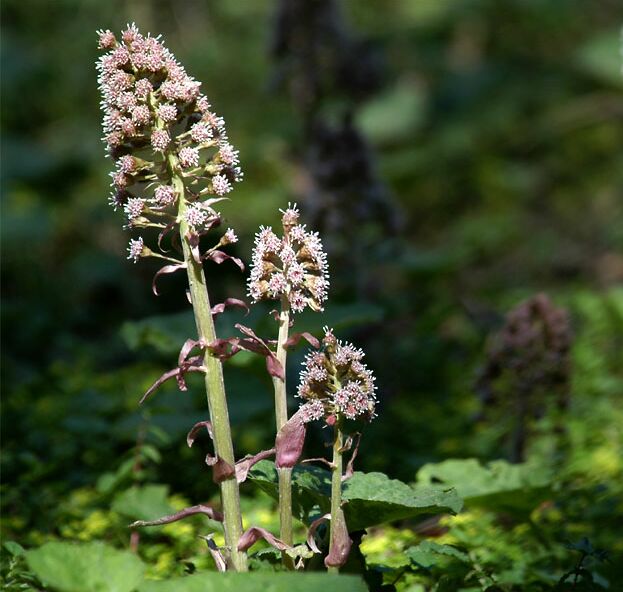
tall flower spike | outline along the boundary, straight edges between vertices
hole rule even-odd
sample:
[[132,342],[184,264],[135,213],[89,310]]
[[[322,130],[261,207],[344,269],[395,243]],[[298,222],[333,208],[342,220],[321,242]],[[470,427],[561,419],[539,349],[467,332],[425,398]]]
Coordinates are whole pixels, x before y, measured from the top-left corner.
[[252,259],[252,266],[248,286],[248,293],[255,302],[262,300],[277,300],[284,296],[288,299],[291,309],[295,312],[302,312],[307,306],[315,311],[323,311],[323,304],[326,299],[329,285],[328,265],[321,241],[317,233],[307,231],[304,225],[298,224],[299,212],[296,205],[290,205],[282,214],[283,238],[278,237],[270,227],[262,227],[256,235]]
[[331,418],[364,419],[370,420],[375,417],[376,396],[375,377],[362,361],[364,353],[349,343],[338,341],[331,330],[326,327],[322,351],[310,350],[303,363],[304,368],[301,373],[297,396],[305,401],[301,406],[303,421],[308,422],[324,418],[330,422]]
[[[141,237],[131,241],[128,248],[129,258],[135,262],[142,257],[158,257],[174,263],[162,267],[155,276],[184,269],[188,275],[189,299],[196,321],[198,340],[189,340],[191,344],[205,344],[217,341],[203,264],[206,257],[218,263],[232,258],[214,247],[203,255],[200,250],[200,236],[220,223],[220,215],[212,208],[242,175],[237,162],[237,152],[229,147],[223,119],[211,112],[207,98],[200,93],[200,84],[189,76],[158,38],[142,35],[133,24],[123,32],[119,41],[110,31],[99,32],[99,47],[108,51],[98,61],[98,80],[102,96],[104,140],[117,166],[112,176],[114,189],[111,203],[116,208],[123,208],[130,227],[150,227],[159,229],[158,246],[165,235],[179,236],[183,261],[149,250]],[[202,353],[190,359],[181,354],[178,368],[165,376],[176,376],[182,390],[183,372],[195,369],[204,373],[214,444],[217,455],[213,471],[220,488],[225,540],[224,552],[228,568],[243,572],[248,568],[246,553],[239,546],[242,530],[238,484],[233,470],[235,459],[221,361],[202,348]],[[234,242],[235,234],[230,230],[217,246]],[[162,379],[155,383],[150,392],[162,383]]]
[[[98,81],[102,99],[104,141],[117,166],[112,174],[113,196],[110,204],[124,209],[129,227],[163,227],[177,220],[178,196],[173,188],[172,175],[179,172],[192,185],[194,193],[185,196],[188,207],[197,207],[202,200],[209,206],[214,195],[219,197],[231,192],[232,184],[242,179],[238,161],[238,153],[228,141],[223,119],[212,112],[208,100],[200,91],[200,83],[189,76],[159,38],[141,34],[135,25],[129,25],[118,40],[111,31],[99,31],[99,47],[107,52],[97,61]],[[196,229],[208,217],[203,210],[190,210],[195,214],[191,223]],[[173,171],[171,162],[175,162],[179,170]]]

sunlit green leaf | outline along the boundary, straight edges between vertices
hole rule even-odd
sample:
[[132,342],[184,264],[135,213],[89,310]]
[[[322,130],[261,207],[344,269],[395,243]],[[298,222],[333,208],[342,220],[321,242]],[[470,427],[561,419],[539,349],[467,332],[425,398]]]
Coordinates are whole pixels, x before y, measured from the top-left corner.
[[134,520],[153,520],[172,513],[173,509],[170,505],[167,500],[169,488],[165,485],[146,485],[141,487],[137,486],[132,487],[116,496],[112,505],[112,509],[118,513]]
[[411,561],[424,568],[428,568],[436,564],[442,556],[452,557],[466,563],[469,559],[467,554],[450,545],[440,544],[433,541],[425,540],[416,546],[411,547],[404,552]]
[[390,479],[386,474],[375,472],[371,473],[355,472],[353,476],[345,482],[342,495],[345,502],[346,519],[350,530],[356,530],[379,524],[413,517],[420,514],[456,513],[460,511],[462,503],[455,490],[450,488],[432,487],[422,487],[414,488],[396,479]]
[[544,465],[535,466],[524,464],[513,465],[505,461],[495,461],[483,466],[477,459],[450,459],[440,463],[424,465],[417,474],[417,483],[426,486],[436,482],[455,487],[458,493],[465,501],[466,506],[486,505],[488,507],[510,510],[529,509],[547,494],[552,478],[551,471]]
[[130,592],[136,589],[143,577],[144,565],[133,553],[117,550],[105,544],[98,542],[79,544],[60,542],[49,542],[39,548],[26,552],[26,557],[29,567],[43,583],[60,592]]
[[358,576],[336,575],[321,573],[276,573],[258,572],[242,574],[236,573],[227,573],[223,574],[213,572],[156,582],[146,582],[139,588],[139,592],[292,592],[316,592],[320,590],[346,592],[367,592],[367,587]]
[[[462,504],[455,491],[449,488],[433,487],[420,487],[414,488],[398,480],[391,479],[382,473],[369,473],[355,472],[353,476],[344,483],[342,496],[345,503],[344,509],[349,530],[357,530],[378,524],[412,517],[421,514],[454,513],[460,511]],[[295,467],[293,474],[293,503],[296,514],[303,520],[317,505],[322,512],[328,511],[330,504],[331,475],[329,471],[318,467]],[[277,478],[273,463],[269,461],[263,461],[254,467],[249,478],[276,499],[278,495]]]

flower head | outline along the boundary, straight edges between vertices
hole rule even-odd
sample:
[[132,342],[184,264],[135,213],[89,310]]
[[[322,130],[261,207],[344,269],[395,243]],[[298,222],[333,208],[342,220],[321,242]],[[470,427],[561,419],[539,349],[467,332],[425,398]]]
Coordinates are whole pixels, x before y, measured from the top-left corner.
[[201,226],[205,222],[208,217],[207,211],[197,206],[193,205],[188,207],[186,211],[185,216],[186,220],[190,226],[197,227]]
[[113,185],[117,191],[111,202],[114,207],[123,207],[131,226],[135,221],[142,226],[160,226],[168,215],[170,221],[180,221],[177,210],[179,198],[191,193],[173,191],[173,176],[183,176],[192,187],[192,198],[187,201],[187,220],[192,226],[201,225],[207,214],[201,203],[215,194],[221,196],[230,193],[233,183],[243,179],[238,163],[238,152],[228,143],[224,119],[212,111],[209,101],[200,91],[200,83],[187,74],[184,68],[164,45],[161,38],[143,34],[132,23],[117,38],[110,30],[98,31],[98,45],[104,52],[97,62],[98,82],[102,100],[104,141],[117,166],[113,174]]
[[262,227],[256,235],[252,261],[252,266],[248,286],[248,293],[254,301],[266,299],[278,299],[284,296],[288,299],[291,309],[295,312],[301,312],[307,307],[317,311],[322,310],[322,304],[326,299],[329,285],[326,255],[323,250],[321,241],[317,234],[307,231],[304,226],[298,225],[299,213],[297,207],[289,205],[288,209],[282,212],[283,239],[279,237],[269,228]]
[[127,258],[133,260],[135,264],[142,255],[145,248],[143,239],[140,237],[137,239],[131,239],[129,243],[128,250],[129,254]]
[[322,351],[311,350],[307,355],[303,363],[304,368],[300,375],[300,381],[297,395],[305,401],[302,405],[304,421],[310,421],[322,418],[337,417],[344,417],[352,420],[361,418],[369,420],[375,417],[376,395],[375,379],[371,371],[361,361],[364,355],[362,351],[351,344],[337,340],[330,329],[325,328]]

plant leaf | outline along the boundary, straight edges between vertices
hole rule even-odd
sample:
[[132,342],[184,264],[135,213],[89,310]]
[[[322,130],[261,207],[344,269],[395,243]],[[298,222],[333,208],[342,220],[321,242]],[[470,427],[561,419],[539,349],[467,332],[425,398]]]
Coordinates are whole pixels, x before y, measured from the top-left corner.
[[320,590],[346,592],[367,592],[368,588],[360,577],[349,575],[339,575],[320,573],[262,572],[240,573],[230,572],[224,573],[210,572],[183,577],[174,578],[162,581],[145,581],[140,587],[138,592],[299,592],[316,592]]
[[[344,510],[349,531],[361,530],[370,526],[426,514],[453,513],[460,511],[463,503],[453,489],[437,487],[412,487],[403,482],[391,479],[382,473],[369,473],[355,472],[351,478],[344,482],[343,490]],[[328,513],[330,505],[331,472],[323,468],[305,465],[294,467],[292,475],[293,509],[298,518],[309,523],[309,514],[314,510],[316,514],[319,506],[321,513]],[[278,487],[277,474],[274,464],[269,461],[261,461],[249,472],[249,479],[274,498],[278,500]]]
[[152,485],[136,486],[132,487],[118,494],[114,499],[112,505],[112,510],[127,518],[135,520],[149,520],[153,518],[171,513],[173,509],[167,500],[169,492],[168,485]]
[[332,528],[331,544],[329,553],[325,558],[324,563],[326,567],[342,567],[346,562],[352,546],[352,541],[349,536],[346,522],[343,510],[339,508],[335,515],[331,516]]
[[435,464],[426,464],[419,471],[417,477],[418,484],[426,485],[437,482],[456,488],[457,492],[465,501],[466,506],[485,506],[499,510],[512,511],[529,511],[549,494],[552,476],[550,470],[545,465],[511,464],[505,461],[495,461],[483,466],[477,459],[451,459]]
[[193,515],[202,514],[207,516],[211,519],[217,521],[222,522],[223,518],[222,514],[213,508],[205,505],[196,505],[184,509],[172,514],[151,520],[139,520],[130,524],[130,528],[163,525],[178,521]]
[[393,479],[382,473],[374,472],[369,473],[355,472],[351,478],[344,482],[342,498],[347,503],[344,507],[349,531],[360,530],[375,525],[413,517],[422,514],[458,513],[462,507],[462,502],[455,490],[450,488],[430,487],[422,487],[414,488],[403,482]]
[[274,455],[275,453],[275,448],[262,451],[254,455],[248,455],[235,463],[235,472],[238,483],[241,483],[245,481],[251,468],[260,461]]
[[258,540],[262,539],[278,550],[283,551],[290,548],[289,546],[267,530],[260,527],[251,527],[243,533],[239,540],[238,547],[238,551],[245,551],[255,544]]
[[250,310],[246,302],[242,300],[234,298],[227,298],[224,302],[214,305],[211,309],[211,315],[215,316],[224,312],[227,307],[236,307],[245,309],[246,313],[244,314],[248,315]]
[[243,273],[245,269],[244,263],[238,258],[229,255],[219,250],[213,250],[205,254],[204,257],[215,262],[215,263],[220,264],[225,261],[230,260],[238,266]]
[[302,420],[302,413],[300,409],[284,424],[277,434],[275,443],[276,457],[275,464],[277,468],[291,468],[296,465],[302,453],[306,434],[306,425]]
[[[313,511],[315,506],[320,506],[322,514],[328,512],[330,507],[331,472],[319,467],[309,466],[297,466],[292,469],[292,486],[293,514],[303,521],[307,521],[308,515]],[[278,480],[277,471],[273,462],[264,460],[256,464],[250,472],[248,478],[277,501],[278,498]]]
[[203,420],[195,424],[188,433],[186,438],[187,444],[189,448],[193,446],[195,440],[198,434],[205,428],[209,435],[210,439],[213,439],[213,434],[212,425],[209,420]]
[[28,565],[41,582],[60,592],[130,592],[136,589],[143,580],[144,565],[136,555],[127,551],[120,551],[100,542],[94,542],[79,544],[64,542],[49,542],[36,549],[27,551],[25,555]]
[[299,343],[302,338],[306,340],[313,347],[317,349],[320,347],[320,341],[309,332],[304,332],[300,333],[296,333],[290,336],[287,340],[282,346],[287,349],[295,346]]
[[467,554],[452,546],[444,544],[440,544],[429,540],[425,540],[415,546],[409,548],[404,552],[412,562],[424,568],[429,568],[435,565],[440,559],[439,555],[455,558],[462,562],[469,562],[469,558]]
[[157,280],[161,275],[173,273],[181,269],[186,269],[186,263],[181,263],[177,264],[166,265],[156,272],[152,281],[152,290],[155,296],[159,295],[156,284]]
[[269,375],[280,379],[285,381],[285,374],[284,369],[282,365],[276,357],[271,353],[266,356],[266,367]]

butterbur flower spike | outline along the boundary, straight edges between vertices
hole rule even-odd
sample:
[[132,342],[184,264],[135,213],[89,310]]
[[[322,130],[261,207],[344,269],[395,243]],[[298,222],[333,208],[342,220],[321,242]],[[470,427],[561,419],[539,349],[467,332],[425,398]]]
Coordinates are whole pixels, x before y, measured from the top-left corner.
[[307,307],[317,311],[323,310],[323,304],[327,298],[329,283],[328,267],[321,240],[317,233],[306,230],[305,226],[298,223],[299,213],[296,204],[282,211],[283,237],[276,236],[271,227],[262,227],[255,237],[255,246],[252,258],[252,266],[248,286],[248,293],[254,302],[262,300],[278,300],[284,297],[288,300],[290,308],[295,312],[301,312]]
[[[104,141],[117,167],[111,174],[113,190],[111,205],[124,210],[128,227],[165,227],[168,222],[179,222],[179,211],[184,210],[183,218],[195,232],[203,231],[210,209],[202,209],[203,201],[209,201],[212,196],[224,196],[232,190],[233,184],[242,178],[237,151],[228,141],[223,119],[212,112],[208,100],[200,91],[200,83],[190,77],[158,37],[144,36],[135,25],[129,25],[118,40],[111,31],[99,31],[99,47],[108,51],[97,61],[98,81],[102,97]],[[185,207],[180,209],[178,201],[180,197],[171,179],[175,173],[193,184],[194,193],[184,197]],[[136,241],[131,244],[130,257],[135,263],[139,257],[159,256],[150,250],[140,251]]]
[[[211,427],[216,454],[207,458],[221,493],[222,516],[226,545],[218,566],[243,572],[248,569],[246,554],[237,550],[242,528],[235,460],[221,361],[211,355],[207,345],[217,340],[212,316],[230,306],[247,306],[237,299],[229,299],[212,309],[203,268],[204,261],[222,262],[230,259],[243,270],[243,262],[213,247],[202,254],[200,237],[220,224],[221,216],[211,207],[231,192],[233,184],[242,178],[236,150],[229,144],[223,119],[212,112],[208,100],[200,91],[200,83],[190,77],[158,37],[143,34],[132,24],[118,38],[110,31],[99,31],[99,47],[106,52],[97,62],[98,82],[102,97],[104,141],[115,164],[112,174],[113,194],[110,205],[123,211],[129,228],[157,228],[159,233],[154,250],[148,248],[146,234],[131,240],[128,249],[130,260],[137,262],[139,258],[156,257],[168,262],[153,276],[152,289],[157,296],[156,280],[162,276],[184,270],[188,277],[188,292],[196,322],[198,339],[187,341],[180,353],[177,367],[163,374],[145,393],[142,402],[167,380],[175,378],[181,391],[186,390],[185,375],[189,372],[203,372],[211,417]],[[170,233],[172,247],[181,247],[182,257],[178,259],[167,256],[161,240]],[[242,480],[254,462],[269,452],[243,459],[239,472]],[[228,230],[217,245],[224,246],[236,241],[235,232]],[[187,509],[186,514],[205,513],[203,505]],[[159,524],[178,519],[179,513],[151,523]],[[189,355],[196,346],[201,353]]]
[[375,377],[362,361],[364,354],[362,350],[356,348],[350,343],[338,341],[331,330],[326,327],[322,351],[310,350],[303,363],[304,368],[300,375],[300,382],[298,388],[298,396],[305,401],[301,406],[301,416],[304,423],[324,418],[327,423],[334,423],[336,418],[361,419],[370,420],[375,417],[376,395]]

